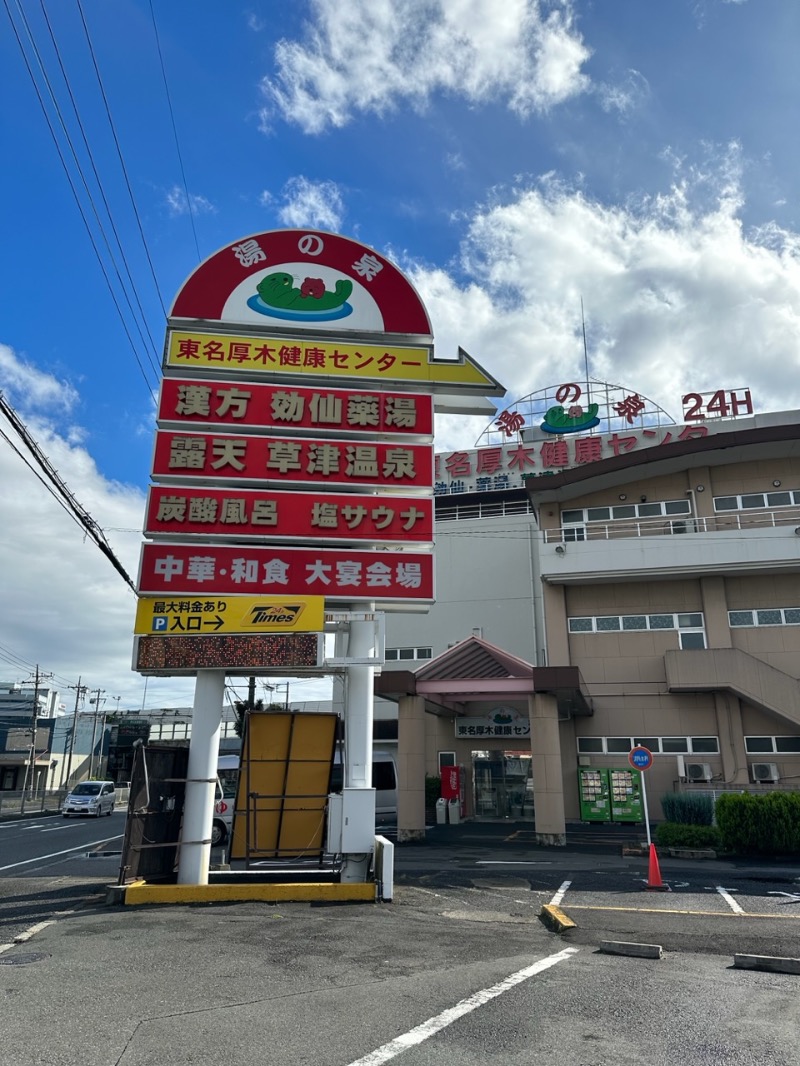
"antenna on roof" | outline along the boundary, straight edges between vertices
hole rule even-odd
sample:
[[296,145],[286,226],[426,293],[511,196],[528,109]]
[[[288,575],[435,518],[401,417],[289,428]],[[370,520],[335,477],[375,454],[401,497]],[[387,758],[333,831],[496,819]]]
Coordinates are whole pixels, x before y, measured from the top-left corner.
[[584,354],[585,371],[587,388],[587,402],[590,402],[590,381],[589,376],[588,353],[586,335],[583,298],[580,297]]

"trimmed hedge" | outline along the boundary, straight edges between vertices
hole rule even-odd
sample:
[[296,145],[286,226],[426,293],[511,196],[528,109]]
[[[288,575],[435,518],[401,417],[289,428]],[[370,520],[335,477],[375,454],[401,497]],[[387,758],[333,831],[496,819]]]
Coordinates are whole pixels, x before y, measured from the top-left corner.
[[695,825],[672,822],[660,823],[656,828],[655,836],[657,845],[661,847],[670,848],[718,849],[720,845],[720,834],[716,827],[708,825]]
[[703,826],[712,826],[714,819],[714,804],[711,796],[692,793],[669,793],[662,796],[661,803],[666,822],[688,825]]
[[724,849],[739,854],[800,854],[800,792],[775,792],[764,794],[742,793],[725,793],[716,799],[716,819]]

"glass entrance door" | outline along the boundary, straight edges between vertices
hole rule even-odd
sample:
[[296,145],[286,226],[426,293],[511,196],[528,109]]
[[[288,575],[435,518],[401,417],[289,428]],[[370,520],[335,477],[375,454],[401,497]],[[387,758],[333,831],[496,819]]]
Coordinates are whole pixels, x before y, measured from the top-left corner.
[[532,820],[534,815],[533,799],[532,762],[530,753],[496,750],[472,752],[475,814],[477,818],[498,819]]

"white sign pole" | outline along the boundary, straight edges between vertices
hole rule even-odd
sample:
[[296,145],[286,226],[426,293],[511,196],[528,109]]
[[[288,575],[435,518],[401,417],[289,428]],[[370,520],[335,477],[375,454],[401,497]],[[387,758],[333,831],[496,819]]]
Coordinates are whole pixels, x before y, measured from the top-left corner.
[[[363,790],[364,800],[368,798],[367,790],[372,790],[372,769],[374,694],[374,667],[366,665],[352,665],[347,667],[344,716],[345,730],[345,762],[344,789]],[[348,657],[358,659],[374,657],[376,652],[376,627],[374,621],[350,621],[349,626]],[[365,882],[372,850],[368,853],[344,854],[341,875],[341,882]],[[371,837],[374,841],[375,829],[374,791],[371,795]],[[359,811],[366,820],[370,817],[368,810],[359,804]],[[374,604],[365,607],[368,612],[374,610]],[[350,818],[349,807],[344,816]],[[360,816],[353,810],[355,817]]]
[[646,833],[648,848],[652,845],[651,837],[646,784],[646,770],[639,770],[640,776]]
[[199,670],[196,681],[182,830],[178,869],[178,884],[207,885],[209,869],[213,815],[224,694],[225,674],[224,670]]

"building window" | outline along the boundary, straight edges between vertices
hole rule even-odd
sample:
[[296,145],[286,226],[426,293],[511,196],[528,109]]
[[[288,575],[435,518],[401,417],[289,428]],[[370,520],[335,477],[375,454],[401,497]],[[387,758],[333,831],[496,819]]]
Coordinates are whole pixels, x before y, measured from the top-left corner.
[[688,737],[665,737],[661,738],[662,752],[665,754],[675,754],[688,753],[689,749]]
[[793,625],[800,625],[800,608],[775,608],[773,609],[739,610],[728,612],[729,624],[731,628],[740,627]]
[[457,765],[456,764],[456,753],[451,751],[440,751],[438,754],[438,764],[440,776],[443,768]]
[[800,736],[745,736],[745,749],[748,754],[800,754]]
[[715,512],[773,508],[800,504],[800,492],[780,491],[782,492],[752,493],[736,496],[714,497],[714,508]]
[[634,519],[691,514],[691,504],[688,499],[657,502],[647,502],[607,507],[590,507],[583,509],[568,509],[561,512],[561,527],[582,526],[587,523],[617,521]]
[[718,738],[714,737],[690,737],[691,748],[692,754],[715,754],[719,752],[719,745]]
[[596,753],[603,754],[603,738],[599,737],[583,737],[577,739],[577,749],[579,753],[586,754]]
[[704,618],[701,612],[675,614],[575,617],[568,618],[568,629],[570,633],[583,633],[594,632],[598,633],[623,631],[630,632],[648,630],[679,630],[679,646],[683,649],[704,649],[706,645],[704,629]]
[[606,747],[606,751],[611,754],[627,754],[634,746],[630,737],[609,737],[605,739]]
[[429,647],[420,647],[416,648],[387,648],[385,651],[385,659],[387,662],[392,661],[423,660],[432,658],[432,649]]
[[[577,749],[580,754],[627,755],[633,747],[640,745],[647,747],[653,755],[690,754],[719,754],[719,742],[717,737],[710,736],[690,737],[654,737],[577,737]],[[800,737],[775,739],[797,742],[800,754]],[[773,738],[748,738],[759,740]],[[772,751],[773,749],[758,749]]]

